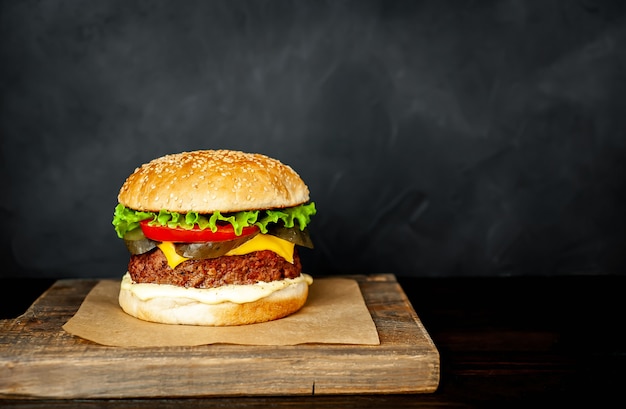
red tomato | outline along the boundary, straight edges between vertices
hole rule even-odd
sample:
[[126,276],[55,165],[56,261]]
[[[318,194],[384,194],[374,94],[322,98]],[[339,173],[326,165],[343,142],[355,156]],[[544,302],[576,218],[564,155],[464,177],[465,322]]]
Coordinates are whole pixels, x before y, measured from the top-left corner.
[[144,220],[140,222],[140,226],[146,238],[156,241],[164,241],[192,243],[203,242],[208,242],[225,241],[243,237],[253,234],[259,231],[259,227],[255,226],[244,227],[241,235],[237,236],[234,231],[233,227],[230,223],[218,224],[216,232],[212,232],[210,228],[200,229],[197,226],[189,230],[180,227],[172,228],[160,225],[149,225],[150,220]]

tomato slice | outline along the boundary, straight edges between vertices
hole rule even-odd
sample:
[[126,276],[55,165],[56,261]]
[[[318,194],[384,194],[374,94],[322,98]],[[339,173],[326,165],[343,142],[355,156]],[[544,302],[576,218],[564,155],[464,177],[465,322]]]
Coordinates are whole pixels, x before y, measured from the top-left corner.
[[160,225],[149,225],[150,220],[144,220],[140,222],[140,227],[146,237],[155,241],[168,241],[182,243],[214,242],[231,240],[257,233],[260,229],[256,226],[252,226],[244,227],[241,235],[237,236],[231,223],[217,224],[217,229],[214,233],[210,228],[201,229],[196,226],[192,229],[185,229],[180,227],[172,228]]

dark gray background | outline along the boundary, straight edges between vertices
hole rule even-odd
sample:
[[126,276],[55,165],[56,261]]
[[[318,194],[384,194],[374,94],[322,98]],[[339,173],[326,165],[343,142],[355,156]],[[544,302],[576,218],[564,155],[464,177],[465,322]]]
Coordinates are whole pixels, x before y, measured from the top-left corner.
[[2,276],[120,277],[129,257],[111,224],[117,193],[126,176],[142,163],[165,153],[211,148],[231,148],[270,154],[295,168],[307,183],[319,211],[310,229],[317,249],[302,252],[306,270],[313,274],[356,273],[391,273],[401,276],[453,276],[587,274],[625,274],[626,142],[626,1],[143,1],[1,0],[0,42],[1,238]]

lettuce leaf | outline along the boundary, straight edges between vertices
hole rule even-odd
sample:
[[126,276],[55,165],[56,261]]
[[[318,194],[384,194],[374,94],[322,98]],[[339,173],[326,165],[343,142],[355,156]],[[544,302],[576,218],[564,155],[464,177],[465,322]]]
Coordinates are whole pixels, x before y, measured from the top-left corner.
[[210,228],[214,233],[217,229],[217,221],[230,223],[233,227],[236,234],[240,235],[244,227],[255,225],[259,227],[262,233],[267,233],[269,223],[281,223],[288,228],[298,227],[303,231],[311,220],[311,216],[316,214],[315,202],[288,208],[278,209],[247,211],[234,212],[222,215],[219,211],[211,214],[201,214],[194,212],[184,214],[162,210],[157,213],[152,212],[136,211],[119,204],[116,206],[112,223],[119,238],[123,238],[126,233],[139,227],[139,221],[150,219],[150,225],[156,224],[172,228],[179,227],[187,229],[191,229],[197,226],[201,229]]
[[139,222],[146,219],[154,217],[154,213],[137,211],[127,208],[121,204],[119,204],[115,207],[114,216],[112,223],[119,238],[123,238],[126,233],[139,227]]

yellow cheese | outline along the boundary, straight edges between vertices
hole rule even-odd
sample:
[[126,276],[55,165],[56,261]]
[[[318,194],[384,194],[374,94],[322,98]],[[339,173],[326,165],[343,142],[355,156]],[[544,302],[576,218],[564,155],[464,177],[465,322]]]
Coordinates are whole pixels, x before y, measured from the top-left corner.
[[[244,255],[256,251],[271,250],[289,262],[293,264],[294,243],[279,238],[275,236],[262,234],[258,234],[240,246],[229,251],[225,256]],[[162,242],[157,245],[161,250],[167,259],[168,265],[173,269],[179,264],[189,259],[178,254],[175,250],[174,243],[170,242]]]
[[282,257],[289,262],[293,264],[294,243],[288,241],[271,235],[261,234],[257,234],[257,235],[240,246],[233,249],[225,254],[229,256],[234,255],[244,255],[255,251],[270,250]]
[[178,254],[175,250],[174,244],[171,242],[162,242],[157,245],[162,251],[167,259],[168,265],[173,269],[179,264],[189,259]]

